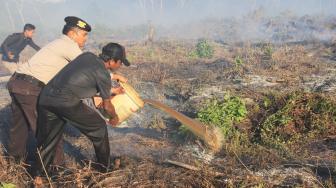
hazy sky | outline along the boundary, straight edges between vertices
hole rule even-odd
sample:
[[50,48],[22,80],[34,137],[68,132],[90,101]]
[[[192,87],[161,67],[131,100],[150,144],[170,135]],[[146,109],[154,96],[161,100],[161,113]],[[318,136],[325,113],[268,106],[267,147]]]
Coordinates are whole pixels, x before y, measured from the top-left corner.
[[[37,32],[41,33],[47,38],[52,38],[60,33],[64,23],[64,17],[72,15],[80,17],[96,28],[97,24],[114,29],[118,29],[123,26],[131,26],[135,25],[146,24],[150,21],[156,25],[167,27],[172,26],[185,27],[189,27],[187,23],[212,18],[216,19],[246,16],[256,10],[262,10],[263,15],[275,16],[288,11],[293,15],[299,16],[308,15],[335,15],[336,11],[336,0],[0,0],[0,39],[12,32],[21,31],[25,22],[34,23],[37,27]],[[189,33],[184,33],[188,30],[178,30],[178,35],[189,34],[199,31],[200,34],[204,31],[194,26]],[[258,29],[258,24],[249,23],[248,27],[242,27],[242,34],[245,34],[246,29],[251,30],[252,26]],[[242,26],[246,25],[244,17],[240,22]],[[252,35],[260,35],[258,31]]]
[[[99,23],[115,27],[122,25],[131,25],[135,24],[146,23],[150,20],[156,24],[166,25],[169,24],[175,24],[212,17],[217,18],[242,16],[262,6],[266,14],[273,15],[289,10],[297,15],[314,14],[335,14],[336,0],[161,0],[68,0],[0,0],[1,4],[1,12],[3,18],[0,22],[7,22],[0,25],[8,25],[10,21],[10,16],[14,20],[15,24],[19,24],[22,20],[19,13],[21,11],[25,22],[32,22],[38,25],[42,23],[49,25],[62,25],[64,17],[68,15],[76,15],[85,19],[91,23]],[[7,10],[6,5],[11,11],[9,14]]]

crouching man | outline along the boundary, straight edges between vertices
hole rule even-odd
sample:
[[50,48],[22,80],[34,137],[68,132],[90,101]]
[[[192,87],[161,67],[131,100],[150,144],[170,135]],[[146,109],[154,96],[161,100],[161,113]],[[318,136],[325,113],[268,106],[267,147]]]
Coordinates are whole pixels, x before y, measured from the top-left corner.
[[[91,30],[91,26],[86,22],[78,17],[69,16],[64,19],[66,23],[63,28],[61,37],[51,42],[45,46],[32,57],[27,63],[21,64],[12,76],[10,80],[7,84],[8,91],[12,99],[11,108],[12,106],[12,122],[9,133],[8,152],[10,156],[14,157],[15,161],[20,162],[26,162],[31,163],[35,161],[35,156],[31,155],[31,150],[36,151],[36,146],[35,139],[37,123],[37,105],[39,93],[46,84],[66,65],[82,53],[81,47],[83,48],[88,38],[88,34]],[[61,166],[63,162],[63,151],[62,142],[60,142],[54,163]],[[27,151],[27,143],[29,147],[27,159],[25,158]]]
[[[114,127],[119,122],[114,107],[110,101],[111,95],[111,77],[108,70],[116,70],[123,64],[129,67],[129,63],[125,56],[125,48],[116,43],[110,43],[103,47],[102,52],[99,57],[89,52],[83,53],[66,66],[45,86],[41,92],[38,105],[39,111],[37,134],[38,149],[40,153],[43,163],[47,170],[53,160],[58,142],[62,137],[64,126],[66,121],[74,122],[70,124],[78,129],[86,136],[90,139],[93,144],[97,161],[102,166],[98,170],[104,172],[110,168],[110,150],[106,122],[96,111],[84,104],[81,99],[95,96],[98,91],[103,99],[103,106],[106,112],[112,117],[108,123]],[[42,174],[42,163],[37,166],[38,174]],[[39,185],[41,178],[36,176],[35,183]]]

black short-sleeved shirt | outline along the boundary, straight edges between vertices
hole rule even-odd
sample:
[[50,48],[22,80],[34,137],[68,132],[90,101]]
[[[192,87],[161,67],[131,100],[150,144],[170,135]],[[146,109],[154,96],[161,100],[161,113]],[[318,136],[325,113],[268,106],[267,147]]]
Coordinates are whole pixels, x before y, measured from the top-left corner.
[[43,105],[52,106],[71,106],[76,104],[80,102],[80,99],[88,98],[94,96],[98,91],[103,99],[108,99],[111,95],[111,79],[110,75],[108,71],[105,67],[103,61],[97,56],[89,52],[87,52],[82,54],[75,59],[67,65],[45,86],[40,95],[40,99],[39,104]]

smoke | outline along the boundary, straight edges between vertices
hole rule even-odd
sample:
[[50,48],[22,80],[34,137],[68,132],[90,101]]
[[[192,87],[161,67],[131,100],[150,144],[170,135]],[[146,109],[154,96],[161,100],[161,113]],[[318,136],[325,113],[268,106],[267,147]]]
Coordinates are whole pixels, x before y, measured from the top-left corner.
[[[36,2],[49,3],[56,3],[65,2],[65,0],[36,0]],[[26,0],[28,1],[30,0]]]
[[[2,4],[0,14],[0,36],[13,32],[21,31],[24,23],[29,22],[36,25],[39,36],[49,39],[59,35],[66,16],[73,15],[80,17],[92,25],[94,29],[92,35],[96,33],[114,36],[118,39],[139,39],[143,38],[150,22],[156,29],[155,36],[163,38],[167,37],[184,38],[209,38],[217,40],[283,40],[300,40],[311,37],[326,40],[330,39],[334,34],[332,19],[335,15],[336,0],[221,0],[125,0],[121,1],[115,0],[32,0],[0,0]],[[313,22],[306,23],[307,16]],[[286,37],[286,31],[289,36]]]

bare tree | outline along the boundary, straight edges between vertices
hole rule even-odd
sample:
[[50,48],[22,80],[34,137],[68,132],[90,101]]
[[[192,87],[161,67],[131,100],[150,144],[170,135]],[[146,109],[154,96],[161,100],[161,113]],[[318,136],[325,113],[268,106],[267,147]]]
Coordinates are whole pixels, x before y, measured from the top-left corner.
[[163,0],[160,0],[160,8],[162,11],[163,7]]
[[180,4],[181,8],[184,8],[186,1],[187,0],[180,0]]
[[16,0],[13,2],[15,2],[17,6],[16,7],[22,22],[22,24],[25,24],[25,20],[23,14],[24,1],[22,0]]
[[49,28],[44,26],[48,25],[46,24],[45,21],[42,16],[39,10],[36,5],[37,4],[35,4],[32,2],[30,2],[31,6],[32,6],[34,11],[38,18],[41,24],[44,28]]
[[40,13],[36,7],[37,6],[33,6],[33,9],[36,14],[38,17],[41,24],[44,25],[44,22]]
[[138,0],[138,2],[140,6],[141,9],[145,9],[145,7],[143,1],[144,0]]
[[154,41],[155,29],[153,25],[151,19],[148,23],[148,30],[146,38],[146,44],[152,44]]
[[12,26],[12,29],[15,30],[15,26],[13,18],[10,11],[8,2],[5,2],[7,12],[10,22]]
[[252,10],[253,12],[256,8],[257,4],[257,0],[251,0],[253,1]]
[[152,11],[154,11],[154,0],[150,0],[151,4]]

